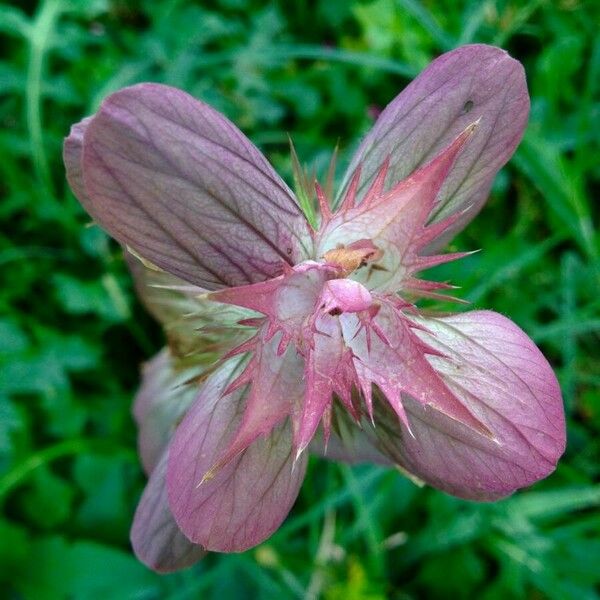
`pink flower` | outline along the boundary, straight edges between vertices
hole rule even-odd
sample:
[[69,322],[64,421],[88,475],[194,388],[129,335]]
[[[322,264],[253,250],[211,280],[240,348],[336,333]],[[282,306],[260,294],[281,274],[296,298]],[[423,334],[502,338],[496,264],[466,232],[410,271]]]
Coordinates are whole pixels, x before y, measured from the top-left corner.
[[165,323],[170,346],[147,365],[133,412],[140,427],[140,451],[150,479],[135,516],[131,539],[139,558],[157,570],[171,570],[191,564],[207,550],[227,552],[247,550],[272,534],[290,511],[304,476],[308,447],[344,461],[370,460],[395,465],[441,490],[467,499],[494,500],[549,475],[565,447],[565,423],[559,386],[549,364],[530,339],[506,317],[486,310],[437,317],[425,316],[409,299],[418,296],[437,296],[450,286],[418,279],[419,271],[464,255],[435,253],[474,217],[486,200],[493,178],[516,148],[526,124],[529,104],[522,66],[500,49],[473,44],[439,57],[384,110],[356,153],[336,200],[316,186],[320,213],[318,229],[310,225],[292,193],[256,148],[223,116],[179,90],[155,84],[139,84],[107,97],[97,114],[75,125],[65,144],[65,160],[70,186],[92,217],[125,247],[139,289],[150,310]]

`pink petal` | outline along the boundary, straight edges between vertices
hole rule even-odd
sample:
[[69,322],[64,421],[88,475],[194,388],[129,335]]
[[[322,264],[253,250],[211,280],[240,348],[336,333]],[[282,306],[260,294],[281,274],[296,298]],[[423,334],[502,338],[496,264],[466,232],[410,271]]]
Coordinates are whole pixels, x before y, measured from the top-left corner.
[[63,161],[65,165],[66,175],[67,180],[74,194],[84,207],[89,214],[95,219],[93,206],[88,197],[84,185],[82,160],[84,135],[87,128],[93,117],[87,117],[72,126],[68,137],[64,139],[63,150]]
[[176,426],[198,394],[198,384],[193,383],[194,378],[202,371],[202,367],[198,365],[175,370],[172,357],[168,349],[164,349],[143,366],[141,386],[134,400],[133,413],[138,425],[138,447],[143,467],[147,474],[151,473],[167,446]]
[[[528,118],[529,100],[523,67],[501,49],[484,45],[468,45],[444,54],[434,61],[387,106],[362,142],[351,163],[339,197],[344,196],[350,184],[352,173],[362,164],[362,176],[357,191],[357,200],[363,198],[385,160],[390,157],[390,166],[386,181],[388,189],[425,163],[445,147],[469,124],[481,118],[480,125],[472,141],[459,158],[438,197],[436,206],[429,219],[435,222],[451,215],[462,213],[450,230],[458,232],[474,217],[486,200],[494,176],[512,155],[522,136]],[[436,247],[443,245],[441,240]]]
[[206,474],[224,453],[239,428],[244,410],[245,392],[240,388],[229,394],[223,393],[239,372],[236,361],[230,361],[208,379],[196,402],[178,428],[170,447],[167,480],[170,507],[178,525],[192,542],[201,544],[209,550],[226,552],[246,550],[267,538],[277,529],[293,505],[305,473],[306,458],[302,457],[294,464],[291,429],[288,421],[271,432],[268,436],[260,437],[227,464],[215,472],[212,478],[202,482]]
[[565,423],[560,389],[550,365],[526,334],[508,319],[496,313],[485,311],[475,311],[443,318],[421,318],[417,321],[425,328],[415,332],[425,343],[444,356],[428,355],[428,361],[456,396],[486,425],[493,437],[486,436],[444,415],[434,407],[425,407],[406,396],[405,403],[414,437],[399,431],[392,436],[386,427],[376,428],[387,454],[428,483],[452,494],[469,499],[490,500],[505,496],[546,476],[552,472],[565,447]]
[[93,117],[86,117],[71,127],[69,134],[64,140],[63,149],[63,157],[65,165],[67,179],[76,196],[85,195],[85,189],[83,183],[82,168],[81,161],[83,149],[83,141],[85,130]]
[[171,572],[191,566],[203,557],[207,553],[201,546],[191,543],[179,529],[172,515],[168,505],[166,480],[167,460],[167,453],[163,454],[147,484],[136,511],[131,531],[131,542],[135,553],[138,559],[152,569],[161,573]]
[[123,89],[107,98],[84,132],[83,177],[92,216],[116,239],[156,265],[190,283],[211,289],[260,281],[280,274],[282,263],[294,264],[305,258],[310,239],[309,227],[291,192],[262,155],[236,127],[218,112],[181,91],[167,86],[147,83]]

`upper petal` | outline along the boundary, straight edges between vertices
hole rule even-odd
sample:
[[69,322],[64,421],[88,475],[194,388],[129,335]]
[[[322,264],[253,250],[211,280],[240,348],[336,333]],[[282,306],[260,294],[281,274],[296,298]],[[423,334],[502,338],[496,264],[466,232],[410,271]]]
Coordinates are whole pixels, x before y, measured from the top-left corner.
[[301,456],[294,465],[291,428],[288,421],[278,427],[267,436],[258,439],[214,474],[212,478],[203,481],[204,477],[225,451],[239,428],[244,408],[245,390],[239,389],[228,394],[223,393],[237,373],[235,361],[230,361],[208,379],[196,402],[178,428],[170,447],[167,480],[170,506],[178,525],[191,541],[201,544],[209,550],[228,552],[245,550],[263,541],[277,529],[289,511],[298,493],[306,469],[306,456]]
[[229,121],[215,110],[177,89],[157,84],[140,84],[116,92],[107,98],[85,131],[82,160],[84,185],[92,216],[116,239],[156,265],[191,283],[210,289],[259,281],[278,275],[283,262],[293,264],[305,258],[310,237],[308,225],[290,190],[251,142]]
[[466,210],[454,224],[451,231],[459,231],[471,220],[485,202],[494,176],[512,155],[521,138],[528,118],[529,100],[523,67],[502,49],[484,45],[468,45],[444,54],[434,61],[386,107],[371,130],[363,140],[352,161],[340,193],[342,198],[350,184],[351,174],[362,164],[362,177],[356,194],[359,200],[363,197],[386,158],[390,157],[390,166],[386,181],[386,189],[403,179],[449,144],[466,126],[480,118],[479,126],[472,140],[459,157],[438,195],[437,203],[429,219],[435,221]]
[[553,471],[565,447],[565,421],[560,389],[551,367],[533,342],[512,322],[499,314],[487,311],[474,311],[468,313],[442,318],[418,319],[426,330],[416,330],[416,334],[440,355],[428,355],[429,362],[446,384],[474,415],[484,423],[494,437],[486,436],[444,415],[433,407],[425,407],[407,397],[405,407],[410,419],[414,437],[396,429],[377,427],[377,434],[385,452],[407,469],[432,485],[460,497],[483,500],[495,499],[509,494],[546,476]]

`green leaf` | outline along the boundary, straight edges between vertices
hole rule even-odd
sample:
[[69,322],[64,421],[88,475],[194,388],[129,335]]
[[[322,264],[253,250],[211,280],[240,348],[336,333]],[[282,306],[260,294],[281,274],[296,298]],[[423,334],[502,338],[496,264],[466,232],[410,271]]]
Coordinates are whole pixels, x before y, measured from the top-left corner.
[[22,352],[28,347],[29,343],[28,337],[25,334],[15,321],[4,320],[0,320],[0,340],[2,340],[0,347],[0,360],[2,360],[3,355],[8,355]]
[[25,527],[0,519],[0,546],[0,582],[10,581],[14,574],[27,559],[30,549],[30,544],[29,533]]
[[600,506],[600,485],[585,487],[577,487],[539,492],[532,492],[514,497],[505,502],[505,506],[511,511],[528,518],[537,519],[546,519],[552,517],[563,516],[572,512],[585,509],[596,508]]
[[50,471],[47,467],[43,466],[33,472],[26,489],[21,490],[21,508],[30,521],[41,528],[47,529],[55,527],[63,523],[69,518],[74,497],[73,487],[63,479]]
[[148,570],[130,555],[120,550],[92,542],[78,541],[71,543],[61,536],[48,536],[32,542],[29,557],[19,565],[22,576],[14,582],[17,591],[27,599],[44,600],[56,600],[60,598],[75,598],[79,600],[132,600],[136,598],[160,597],[160,584],[157,576]]
[[129,317],[130,313],[127,300],[123,299],[122,294],[114,278],[108,275],[99,280],[91,281],[84,281],[58,272],[52,279],[57,299],[66,312],[75,315],[93,314],[109,322],[119,322]]
[[103,541],[118,542],[125,542],[132,519],[131,506],[131,491],[132,483],[137,481],[139,472],[130,461],[118,460],[112,457],[93,455],[82,455],[77,457],[74,467],[73,478],[85,496],[76,511],[76,521],[79,528],[90,535],[94,535]]
[[26,423],[20,410],[8,396],[4,396],[0,394],[0,473],[3,469],[2,461],[12,454],[13,446],[13,437],[20,431],[26,427]]

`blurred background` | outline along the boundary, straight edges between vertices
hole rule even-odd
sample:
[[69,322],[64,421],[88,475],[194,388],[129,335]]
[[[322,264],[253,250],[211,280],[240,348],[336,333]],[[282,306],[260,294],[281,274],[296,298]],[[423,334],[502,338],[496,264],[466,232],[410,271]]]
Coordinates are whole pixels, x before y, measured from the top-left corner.
[[[593,0],[528,1],[306,0],[267,2],[252,0],[187,1],[183,0],[24,0],[0,5],[0,266],[0,597],[12,599],[313,598],[356,600],[431,598],[523,598],[590,599],[600,597],[600,239],[596,230],[600,168],[600,71],[599,4]],[[189,571],[161,577],[138,563],[131,553],[127,534],[144,479],[136,453],[136,434],[129,411],[140,367],[163,343],[162,333],[137,302],[121,253],[99,228],[94,227],[66,187],[60,146],[72,123],[93,112],[104,96],[123,86],[145,80],[167,83],[184,89],[228,115],[265,153],[291,184],[288,132],[304,164],[323,174],[336,142],[340,144],[341,175],[353,148],[381,110],[434,56],[470,41],[500,45],[525,64],[533,103],[530,124],[517,154],[497,178],[487,208],[452,245],[454,249],[483,251],[430,273],[431,278],[451,279],[473,306],[497,310],[511,317],[540,345],[559,375],[569,419],[569,446],[555,474],[534,487],[496,504],[475,504],[416,486],[393,471],[368,466],[348,467],[313,458],[296,507],[279,532],[259,547],[240,555],[211,555]]]

